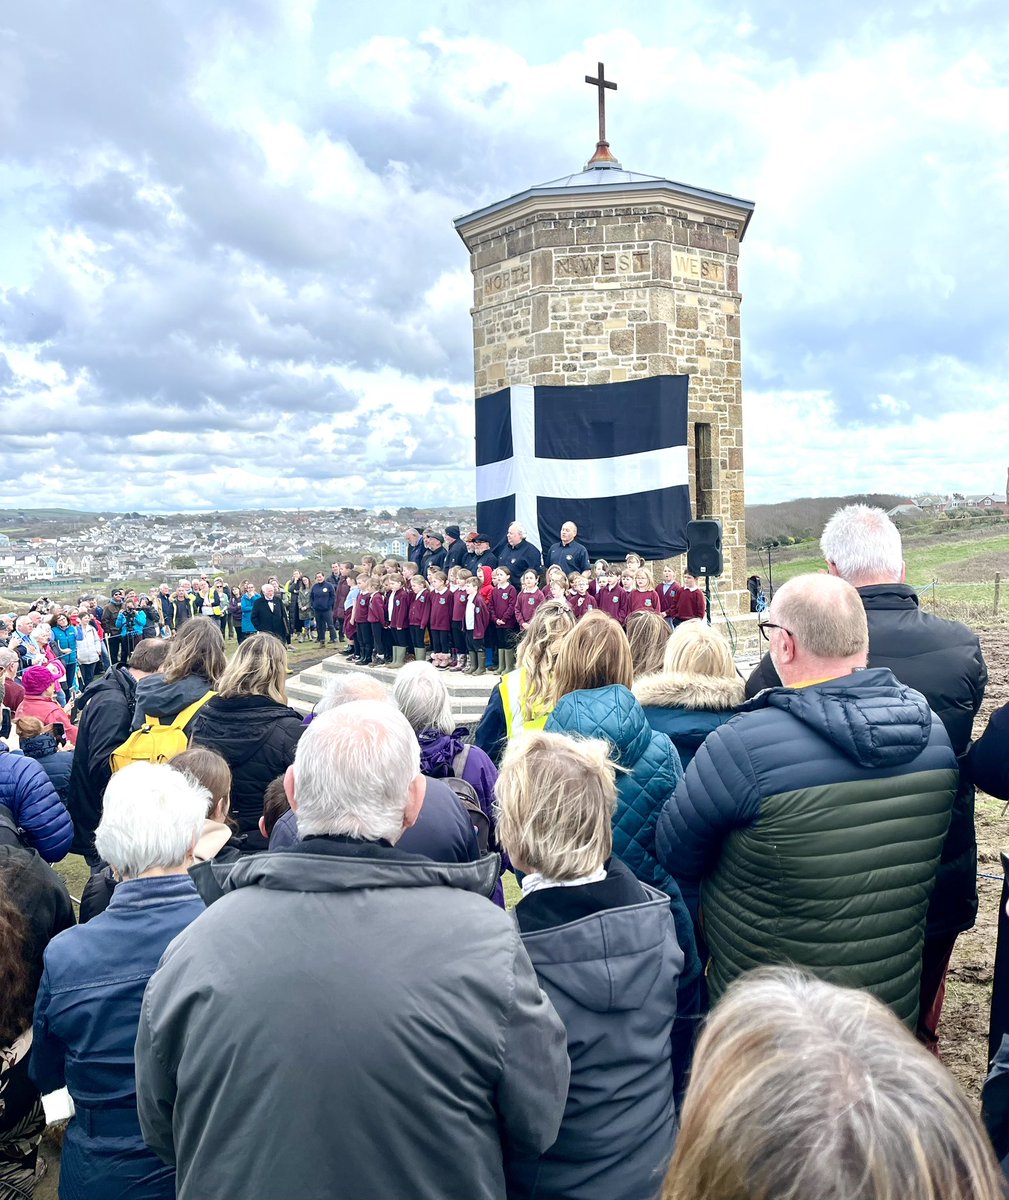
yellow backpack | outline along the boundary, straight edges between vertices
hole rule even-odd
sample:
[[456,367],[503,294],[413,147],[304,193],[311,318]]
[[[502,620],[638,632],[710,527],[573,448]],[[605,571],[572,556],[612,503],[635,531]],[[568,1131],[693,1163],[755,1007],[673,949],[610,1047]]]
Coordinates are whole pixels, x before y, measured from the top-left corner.
[[202,697],[182,710],[170,724],[162,724],[159,718],[145,715],[144,724],[130,735],[110,756],[111,769],[113,773],[132,763],[139,762],[161,763],[167,761],[188,748],[188,739],[184,731],[189,722],[201,707],[217,693],[211,689]]

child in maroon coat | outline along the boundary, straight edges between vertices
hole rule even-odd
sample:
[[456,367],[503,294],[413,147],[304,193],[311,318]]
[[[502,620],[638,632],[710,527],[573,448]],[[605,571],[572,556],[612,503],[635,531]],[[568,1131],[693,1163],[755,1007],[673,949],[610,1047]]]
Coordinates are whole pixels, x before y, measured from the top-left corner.
[[453,606],[453,598],[448,589],[446,575],[435,567],[428,570],[430,612],[431,660],[434,666],[441,670],[447,669],[451,662],[451,625]]
[[704,593],[697,588],[697,580],[695,576],[685,573],[683,577],[683,585],[679,593],[677,605],[677,623],[692,619],[703,619],[706,614],[706,602]]
[[670,627],[674,627],[677,613],[677,603],[679,592],[679,586],[675,579],[673,568],[667,565],[663,570],[663,583],[658,590],[661,614],[665,617]]
[[481,594],[479,577],[471,577],[464,582],[467,601],[464,619],[467,641],[467,647],[470,671],[475,675],[484,675],[486,671],[484,658],[485,650],[485,637],[490,619],[488,607]]
[[588,594],[589,580],[589,575],[575,572],[571,577],[572,585],[572,591],[568,597],[568,602],[577,621],[586,613],[597,608],[597,602]]
[[650,573],[644,568],[639,568],[635,574],[635,589],[629,593],[628,616],[633,612],[641,610],[656,612],[660,612],[660,604],[658,594],[654,589]]
[[350,577],[353,570],[353,564],[348,562],[338,564],[339,576],[335,586],[335,595],[333,611],[333,618],[335,627],[341,640],[346,637],[345,626],[345,606],[351,587]]
[[373,663],[375,648],[372,639],[372,629],[369,619],[369,609],[373,590],[370,575],[360,574],[357,580],[359,591],[354,607],[354,622],[356,634],[356,643],[358,650],[357,659],[363,666]]
[[608,562],[603,559],[598,559],[594,565],[588,588],[588,594],[595,599],[601,588],[605,587],[606,579],[611,571]]
[[393,573],[385,578],[388,590],[386,600],[386,615],[392,648],[394,668],[402,667],[405,663],[410,641],[409,628],[410,598],[409,593],[405,590],[403,576]]
[[425,641],[430,619],[430,602],[427,581],[419,574],[414,574],[410,581],[413,594],[410,604],[408,623],[410,635],[410,643],[413,648],[415,657],[419,662],[427,658]]
[[524,632],[531,621],[536,610],[546,597],[544,593],[539,589],[539,580],[537,572],[533,570],[527,570],[521,577],[522,590],[517,594],[515,608],[515,616],[520,631]]
[[370,626],[373,646],[373,662],[386,662],[391,655],[385,643],[386,621],[384,582],[379,576],[372,576],[370,582],[371,594],[369,598],[368,615],[368,622]]
[[621,626],[625,625],[628,610],[629,594],[621,585],[616,569],[611,568],[607,575],[603,577],[596,596],[596,602],[599,610],[616,619]]
[[472,574],[462,567],[453,567],[449,572],[450,590],[452,597],[451,630],[453,661],[450,671],[467,671],[468,666],[464,622],[467,597],[464,582]]
[[512,585],[509,568],[499,566],[493,573],[492,579],[494,584],[489,603],[491,623],[494,628],[498,651],[497,673],[504,675],[515,668],[515,647],[518,641],[519,631],[515,608],[517,597],[517,589]]

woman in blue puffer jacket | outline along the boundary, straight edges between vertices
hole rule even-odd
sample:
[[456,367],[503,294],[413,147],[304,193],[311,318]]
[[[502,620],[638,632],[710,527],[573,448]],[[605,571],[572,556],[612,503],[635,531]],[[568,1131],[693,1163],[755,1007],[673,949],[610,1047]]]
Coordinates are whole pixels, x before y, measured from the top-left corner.
[[604,613],[588,612],[561,644],[554,674],[555,707],[546,724],[545,731],[606,740],[611,746],[611,759],[617,766],[618,799],[613,819],[613,852],[641,881],[668,894],[679,944],[684,951],[685,960],[677,991],[677,1022],[674,1032],[678,1099],[683,1091],[700,1011],[704,1007],[703,979],[690,916],[674,878],[658,863],[655,844],[657,818],[682,777],[681,763],[669,737],[650,728],[640,704],[630,690],[633,674],[630,649],[621,626]]
[[4,809],[11,815],[3,824],[11,823],[20,832],[22,841],[37,852],[49,863],[59,862],[68,852],[73,839],[73,824],[70,816],[42,767],[30,758],[10,753],[0,743],[0,818],[5,818]]
[[251,616],[253,604],[260,594],[255,585],[246,579],[242,584],[241,607],[241,623],[237,638],[239,644],[257,631],[251,620]]

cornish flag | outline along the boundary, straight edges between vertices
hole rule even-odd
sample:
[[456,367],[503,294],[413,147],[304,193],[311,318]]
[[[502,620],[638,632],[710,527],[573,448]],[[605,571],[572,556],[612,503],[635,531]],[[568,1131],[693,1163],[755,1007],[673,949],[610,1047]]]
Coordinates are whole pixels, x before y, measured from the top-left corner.
[[544,550],[559,539],[560,526],[572,519],[591,557],[618,558],[633,550],[651,560],[686,553],[686,526],[690,518],[687,458],[687,376],[661,376],[614,384],[558,387],[514,386],[476,400],[477,525],[497,542],[514,520],[524,526],[528,539]]

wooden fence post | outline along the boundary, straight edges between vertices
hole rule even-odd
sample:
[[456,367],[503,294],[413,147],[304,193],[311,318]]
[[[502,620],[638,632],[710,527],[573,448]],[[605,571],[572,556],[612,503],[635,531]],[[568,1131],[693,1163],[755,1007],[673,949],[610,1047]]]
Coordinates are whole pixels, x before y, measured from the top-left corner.
[[1000,592],[1000,573],[996,572],[995,576],[993,608],[993,615],[997,615],[999,606]]

